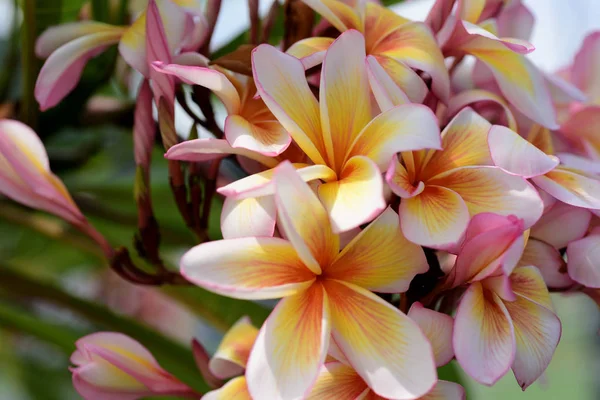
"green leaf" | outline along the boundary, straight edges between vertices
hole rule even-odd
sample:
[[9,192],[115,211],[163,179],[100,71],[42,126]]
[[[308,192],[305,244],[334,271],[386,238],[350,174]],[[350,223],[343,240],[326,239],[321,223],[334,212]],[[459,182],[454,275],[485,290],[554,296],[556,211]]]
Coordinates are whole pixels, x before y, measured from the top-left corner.
[[460,374],[460,368],[458,365],[457,361],[454,360],[449,363],[439,368],[438,369],[438,379],[456,383],[462,385],[465,390],[466,398],[471,398],[468,387],[462,378]]
[[0,301],[0,325],[3,328],[13,329],[33,336],[45,342],[51,343],[59,348],[67,355],[71,353],[75,350],[75,341],[80,338],[84,332],[79,332],[73,329],[47,322],[31,315],[26,310],[17,307],[5,301]]
[[256,326],[261,326],[271,312],[268,308],[254,302],[235,299],[221,296],[197,287],[176,287],[168,286],[161,289],[171,297],[188,306],[190,310],[223,332],[227,331],[238,319],[245,315],[249,316]]
[[[0,289],[17,298],[24,297],[30,300],[34,299],[41,300],[69,309],[97,325],[102,329],[107,330],[121,332],[139,341],[155,356],[161,366],[191,387],[201,392],[207,392],[209,388],[197,369],[190,349],[183,347],[142,324],[129,318],[114,313],[103,306],[74,296],[49,283],[42,283],[21,274],[6,267],[0,267]],[[66,347],[65,343],[61,344]]]

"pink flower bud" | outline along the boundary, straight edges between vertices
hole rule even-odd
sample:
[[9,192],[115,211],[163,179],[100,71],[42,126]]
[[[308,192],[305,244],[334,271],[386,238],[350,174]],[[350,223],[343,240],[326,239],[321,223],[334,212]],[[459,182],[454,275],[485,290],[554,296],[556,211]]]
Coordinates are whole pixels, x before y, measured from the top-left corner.
[[166,395],[172,395],[191,394],[191,389],[161,368],[150,352],[138,342],[123,334],[112,332],[100,332],[83,337],[76,342],[77,350],[71,355],[71,363],[76,366],[71,368],[73,384],[77,392],[86,400],[131,400],[146,396],[159,394]]
[[20,122],[12,120],[0,120],[0,193],[26,206],[46,211],[60,217],[77,226],[85,225],[85,218],[73,201],[70,195],[60,179],[50,171],[48,157],[42,143],[34,131],[26,125]]

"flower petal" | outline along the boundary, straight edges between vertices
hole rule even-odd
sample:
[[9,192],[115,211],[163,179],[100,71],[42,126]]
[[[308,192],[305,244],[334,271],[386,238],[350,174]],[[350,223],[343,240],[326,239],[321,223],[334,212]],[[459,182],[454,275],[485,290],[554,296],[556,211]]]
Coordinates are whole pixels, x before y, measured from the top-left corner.
[[435,151],[429,152],[425,166],[418,178],[425,180],[452,169],[465,166],[482,165],[493,165],[489,151],[487,140],[489,131],[491,127],[490,123],[470,108],[465,108],[455,116],[441,134],[443,151]]
[[320,87],[320,102],[321,123],[324,141],[330,165],[334,165],[337,172],[342,168],[348,154],[356,138],[371,119],[371,112],[369,86],[365,63],[366,58],[363,35],[359,31],[352,30],[342,34],[329,48],[323,62]]
[[418,22],[412,22],[401,25],[393,32],[380,41],[369,53],[375,56],[387,56],[397,61],[402,62],[414,69],[425,71],[432,77],[432,91],[442,102],[447,103],[450,92],[450,85],[448,73],[444,63],[444,58],[430,30],[425,24]]
[[574,60],[571,75],[573,82],[576,85],[590,96],[590,101],[596,104],[600,103],[600,80],[597,75],[597,72],[600,67],[600,62],[598,56],[600,53],[600,32],[597,31],[590,34],[585,38],[581,47]]
[[40,105],[41,110],[46,110],[58,104],[66,95],[72,91],[77,84],[85,66],[90,59],[101,53],[109,46],[117,43],[122,35],[122,29],[102,31],[77,38],[61,46],[49,56],[39,73],[35,88],[35,97]]
[[[393,90],[397,86],[412,103],[422,103],[429,92],[429,89],[423,80],[414,70],[404,63],[385,56],[376,56],[369,55],[367,60],[372,60],[370,64],[377,62],[382,70],[378,75],[382,85],[391,85],[386,90]],[[393,105],[404,104],[395,102]],[[371,85],[373,91],[373,83]]]
[[273,236],[276,222],[276,207],[273,196],[263,196],[255,198],[236,199],[232,197],[226,197],[224,201],[220,219],[221,225],[221,230],[224,238],[229,239],[253,236]]
[[276,121],[248,121],[244,117],[237,115],[231,115],[226,118],[224,130],[226,138],[233,148],[239,147],[258,152],[264,155],[273,157],[279,155],[287,149],[291,142],[291,138],[285,129]]
[[573,282],[567,273],[567,265],[557,249],[542,241],[530,237],[527,243],[518,266],[534,266],[538,268],[547,286],[551,288],[566,288],[572,286]]
[[318,378],[308,399],[309,400],[353,400],[357,399],[359,395],[369,388],[360,376],[351,366],[338,362],[331,362],[325,364],[321,369]]
[[337,255],[339,248],[339,237],[333,234],[327,213],[314,193],[293,168],[290,163],[282,163],[276,170],[274,179],[276,188],[275,199],[280,219],[280,224],[283,231],[295,248],[299,256],[307,267],[317,274],[322,273],[322,268],[330,264]]
[[334,38],[320,37],[313,37],[301,40],[295,43],[285,51],[286,53],[300,59],[305,69],[307,70],[322,63],[326,51],[333,42]]
[[426,338],[414,322],[391,305],[370,292],[357,286],[339,281],[326,280],[325,285],[331,308],[332,337],[346,356],[353,367],[375,393],[383,397],[399,399],[411,399],[424,395],[432,388],[436,380],[436,373],[431,348]]
[[551,298],[542,276],[537,268],[533,266],[517,267],[510,276],[511,286],[515,294],[528,300],[534,302],[543,306],[552,311],[553,309]]
[[577,170],[562,166],[560,166],[543,176],[533,177],[533,182],[542,189],[562,202],[578,207],[593,209],[600,209],[600,179],[590,174],[586,174]]
[[524,220],[526,228],[531,227],[541,216],[543,212],[543,204],[539,195],[533,186],[526,180],[518,176],[508,174],[497,167],[484,166],[478,167],[466,167],[455,169],[430,180],[428,184],[443,186],[454,191],[460,195],[466,204],[472,216],[482,212],[491,212],[503,215],[514,215]]
[[402,293],[408,290],[409,285],[415,275],[426,272],[429,267],[422,248],[408,241],[404,236],[400,228],[398,216],[389,206],[377,219],[370,224],[346,246],[332,264],[325,271],[327,277],[351,283],[376,292]]
[[246,372],[249,390],[254,399],[300,399],[308,395],[317,377],[326,357],[330,334],[328,298],[321,284],[314,284],[307,290],[281,300],[262,327],[251,353]]
[[256,152],[242,148],[234,148],[224,139],[200,138],[183,142],[170,147],[165,155],[166,159],[174,160],[191,161],[195,162],[208,161],[224,157],[233,154],[244,156],[259,162],[268,167],[275,167],[279,162],[274,158],[268,157]]
[[372,56],[367,56],[367,71],[369,83],[378,105],[382,112],[386,111],[398,105],[407,104],[411,102],[407,95],[391,78],[383,68],[376,58]]
[[469,212],[465,203],[457,193],[449,189],[439,186],[432,186],[426,185],[423,191],[415,197],[401,200],[399,212],[402,230],[409,240],[420,245],[429,247],[440,248],[454,244],[459,241],[468,224],[469,218]]
[[556,116],[549,91],[542,74],[525,56],[516,53],[506,47],[506,43],[493,39],[475,34],[473,39],[467,42],[461,49],[474,56],[487,65],[491,70],[503,94],[517,109],[536,122],[551,129],[557,129]]
[[464,388],[460,385],[456,383],[447,381],[439,380],[433,390],[432,390],[418,400],[465,400],[466,396]]
[[568,269],[569,275],[573,280],[587,287],[596,288],[600,288],[600,270],[598,262],[600,255],[600,235],[594,234],[587,237],[572,242],[568,245],[567,250]]
[[414,186],[409,172],[399,161],[398,157],[394,156],[391,161],[385,176],[386,181],[393,192],[402,198],[409,198],[414,197],[422,193],[425,188],[425,184],[421,181],[418,182],[416,186]]
[[226,379],[243,374],[252,347],[258,334],[258,329],[252,325],[249,317],[245,316],[240,319],[229,329],[219,345],[214,355],[209,362],[209,367],[212,374],[221,379]]
[[452,347],[452,337],[454,321],[453,318],[445,314],[425,308],[420,302],[414,302],[407,315],[417,323],[429,341],[432,347],[435,360],[437,367],[441,367],[451,361],[454,356],[454,351]]
[[[226,196],[230,196],[238,199],[271,195],[275,193],[275,187],[273,177],[276,170],[274,167],[273,169],[263,171],[238,180],[218,189],[218,192]],[[328,181],[335,179],[335,174],[331,169],[324,165],[308,165],[299,163],[291,164],[303,180],[307,182],[318,179],[322,179]]]
[[198,85],[209,89],[222,101],[230,115],[239,113],[240,109],[240,97],[235,87],[230,81],[225,74],[209,68],[172,64],[166,64],[162,62],[155,62],[151,64],[154,69],[165,74],[174,76],[186,83],[192,85]]
[[513,363],[515,356],[515,333],[507,310],[502,301],[494,293],[486,292],[478,281],[469,286],[460,303],[456,313],[453,337],[453,346],[457,360],[466,372],[478,382],[490,386],[504,376]]
[[202,398],[204,400],[253,400],[248,390],[246,379],[244,376],[240,376],[231,380],[219,389],[211,391],[203,395]]
[[506,116],[509,128],[513,130],[517,130],[517,123],[513,114],[505,100],[500,96],[494,93],[480,89],[473,89],[471,90],[466,90],[452,97],[449,102],[448,106],[447,115],[451,117],[455,115],[460,110],[474,103],[485,102],[492,102],[501,106]]
[[[481,213],[472,218],[466,237],[455,263],[454,270],[454,287],[468,282],[481,280],[495,273],[500,267],[508,276],[518,262],[525,246],[523,236],[523,221],[512,216],[503,218],[503,223],[499,224],[496,220],[499,216],[489,213]],[[483,225],[486,224],[494,226],[477,234],[472,233],[473,225]]]
[[59,48],[71,41],[84,36],[96,33],[122,31],[122,28],[95,21],[78,21],[76,22],[64,23],[59,25],[53,26],[45,30],[36,40],[35,52],[37,57],[42,58],[46,58]]
[[[312,161],[317,164],[325,164],[326,151],[321,132],[319,106],[306,81],[304,68],[301,62],[293,56],[283,53],[269,45],[261,45],[253,50],[252,55],[253,74],[258,92],[268,108]],[[294,96],[289,95],[294,92]]]
[[328,211],[334,232],[342,232],[350,230],[362,224],[370,221],[387,206],[383,194],[383,184],[380,172],[376,164],[367,157],[355,156],[346,163],[337,181],[321,184],[318,189],[319,197]]
[[513,302],[504,302],[513,323],[516,341],[516,354],[512,368],[519,385],[524,390],[541,376],[549,364],[560,339],[561,333],[561,324],[559,319],[552,311],[541,305],[517,295],[517,300]]
[[543,175],[552,170],[559,164],[558,158],[546,154],[531,143],[526,140],[517,133],[510,129],[499,125],[495,125],[489,130],[488,140],[491,156],[495,165],[512,174],[518,175],[527,178]]
[[427,149],[441,149],[441,139],[437,119],[431,110],[427,106],[412,104],[405,104],[393,108],[377,116],[361,131],[351,147],[347,157],[349,159],[355,156],[366,156],[375,162],[382,171],[387,168],[392,157],[396,153],[400,152]]
[[592,216],[591,212],[586,209],[572,206],[558,201],[553,207],[543,215],[540,219],[531,229],[531,236],[551,245],[557,249],[561,249],[565,247],[572,241],[582,238],[587,232]]
[[341,1],[333,0],[304,0],[302,1],[314,10],[341,32],[344,32],[349,29],[357,29],[362,31],[363,27],[363,22],[352,8],[348,5]]
[[210,291],[230,297],[244,299],[262,299],[277,298],[294,294],[310,286],[314,280],[314,275],[304,265],[289,242],[278,238],[262,238],[249,237],[209,242],[194,247],[183,256],[180,262],[181,272],[189,281]]

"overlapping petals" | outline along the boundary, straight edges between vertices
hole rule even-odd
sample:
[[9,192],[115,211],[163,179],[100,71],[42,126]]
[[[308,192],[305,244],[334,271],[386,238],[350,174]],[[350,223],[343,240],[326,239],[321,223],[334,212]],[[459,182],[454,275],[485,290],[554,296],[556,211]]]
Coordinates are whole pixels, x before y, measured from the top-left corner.
[[[288,240],[273,238],[241,238],[203,244],[187,252],[181,260],[182,271],[192,282],[213,291],[235,297],[252,299],[284,297],[261,329],[249,358],[246,376],[250,393],[256,398],[301,398],[309,393],[325,360],[331,337],[372,390],[379,395],[398,398],[417,398],[428,392],[435,382],[435,370],[432,358],[430,345],[415,323],[396,309],[367,290],[404,291],[415,274],[426,271],[427,267],[422,249],[404,239],[394,212],[389,208],[352,241],[339,253],[339,238],[333,232],[326,210],[290,164],[284,163],[275,172],[275,199],[278,209],[280,226]],[[383,253],[372,251],[374,242],[390,250]],[[391,248],[390,243],[401,246],[402,251]],[[373,329],[383,324],[385,329]],[[309,211],[312,218],[305,218]]]

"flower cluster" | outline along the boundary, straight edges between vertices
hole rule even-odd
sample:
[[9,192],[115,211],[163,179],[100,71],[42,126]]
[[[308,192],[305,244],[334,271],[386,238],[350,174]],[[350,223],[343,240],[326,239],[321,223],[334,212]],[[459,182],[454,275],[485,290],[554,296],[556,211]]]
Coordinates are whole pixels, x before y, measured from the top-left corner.
[[[309,36],[288,45],[255,44],[250,52],[234,60],[244,68],[213,62],[196,50],[204,46],[214,25],[193,0],[152,0],[131,27],[119,27],[88,21],[52,27],[38,39],[37,53],[48,58],[39,76],[35,94],[43,110],[55,105],[74,88],[87,60],[117,42],[124,61],[144,76],[137,103],[134,134],[136,164],[147,174],[155,131],[151,105],[155,104],[173,182],[184,181],[180,165],[190,163],[188,174],[200,173],[201,163],[210,162],[208,175],[215,183],[221,160],[230,157],[247,175],[238,180],[224,174],[216,192],[225,197],[220,220],[224,240],[202,241],[182,256],[180,278],[220,295],[247,300],[281,299],[258,330],[245,318],[232,327],[213,359],[195,342],[195,357],[207,381],[216,388],[205,399],[464,399],[460,384],[438,380],[436,369],[455,359],[465,372],[483,385],[492,385],[511,369],[523,391],[540,377],[549,364],[560,339],[561,323],[553,309],[550,291],[581,292],[600,298],[600,31],[587,37],[571,65],[553,75],[542,71],[525,56],[535,49],[528,41],[534,17],[520,0],[437,0],[424,22],[407,20],[374,1],[303,0],[304,11],[322,17]],[[112,332],[81,338],[72,359],[74,386],[87,399],[132,399],[151,394],[189,394],[194,392],[160,367],[145,348],[132,339]],[[44,148],[32,130],[16,121],[0,121],[0,192],[25,205],[56,214],[98,238],[57,177],[50,172]],[[213,93],[228,113],[223,125],[205,124],[214,135],[182,141],[173,130],[175,94],[182,84]],[[99,239],[111,259],[119,257]]]

